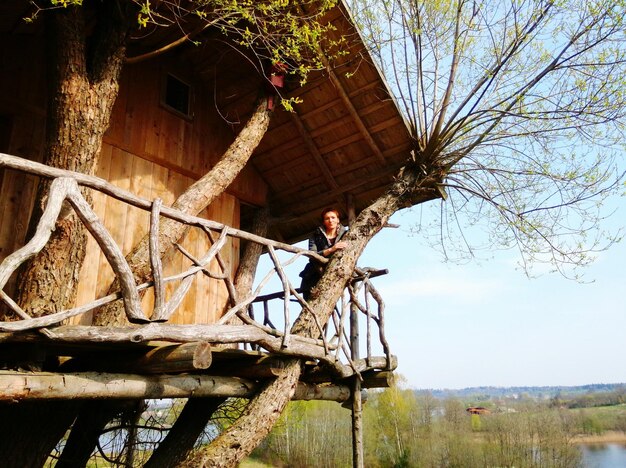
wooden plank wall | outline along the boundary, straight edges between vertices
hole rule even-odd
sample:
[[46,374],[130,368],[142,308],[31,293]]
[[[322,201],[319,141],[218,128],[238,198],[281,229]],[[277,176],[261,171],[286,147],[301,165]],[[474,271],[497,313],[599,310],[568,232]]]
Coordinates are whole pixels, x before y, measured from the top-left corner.
[[[201,177],[214,165],[233,140],[242,125],[229,125],[220,117],[212,100],[212,90],[201,82],[193,79],[195,75],[173,59],[126,66],[122,79],[120,90],[109,129],[103,141],[129,153],[194,179]],[[163,82],[168,72],[192,85],[192,117],[188,119],[183,118],[160,105]],[[227,190],[245,203],[261,206],[265,203],[268,188],[250,164]]]
[[[97,175],[140,196],[151,199],[160,197],[165,204],[171,204],[191,183],[209,170],[228,146],[239,129],[230,127],[217,115],[211,96],[212,91],[195,79],[193,73],[173,58],[165,58],[127,67],[124,72],[110,127],[104,139]],[[45,118],[45,75],[41,69],[44,60],[15,60],[4,54],[2,63],[22,64],[0,70],[0,119],[7,153],[41,161],[43,149]],[[37,185],[36,179],[8,172],[0,177],[0,260],[23,244]],[[126,254],[148,231],[149,214],[94,192],[94,209]],[[251,166],[245,170],[225,193],[200,215],[239,228],[241,201],[255,205],[264,205],[268,188]],[[227,300],[226,289],[221,281],[198,277],[186,299],[174,316],[173,323],[211,323],[222,313]],[[82,304],[106,294],[113,275],[94,240],[89,238],[86,259],[82,269],[77,304]],[[185,119],[161,106],[162,81],[168,71],[193,85],[192,118]],[[181,243],[197,257],[203,256],[211,245],[205,233],[191,231]],[[233,275],[239,258],[239,241],[230,241],[222,252]],[[191,263],[178,253],[164,264],[166,276],[178,272]],[[150,293],[142,300],[146,313],[150,314],[153,297]],[[91,323],[91,317],[87,315],[75,319],[73,323]],[[34,48],[23,56],[36,57],[41,50]],[[212,262],[210,269],[218,272],[217,262]],[[170,294],[176,283],[167,287]]]
[[[0,49],[0,151],[40,162],[43,155],[45,120],[45,74],[41,72],[40,65],[44,60],[40,39],[27,35],[1,35],[0,42],[4,45]],[[0,169],[0,261],[23,245],[38,184],[38,178],[14,171]],[[9,293],[15,288],[15,274],[4,289]]]
[[[172,60],[127,67],[122,79],[122,84],[112,120],[102,151],[97,175],[140,196],[150,199],[161,198],[164,204],[171,205],[180,194],[216,162],[233,138],[233,132],[213,111],[209,96],[200,83],[194,83],[192,73]],[[98,194],[94,194],[94,208],[125,253],[129,252],[146,234],[149,228],[149,213],[123,204]],[[215,321],[223,311],[228,298],[224,283],[198,274],[190,291],[172,319],[171,323],[210,323]],[[90,238],[87,256],[81,276],[77,303],[81,304],[106,294],[113,277],[112,272],[94,240]],[[168,71],[193,85],[193,118],[186,119],[168,110],[160,104],[162,81]],[[230,193],[225,193],[200,215],[239,228],[239,199]],[[202,257],[211,246],[208,235],[194,228],[186,236],[181,244],[197,258]],[[264,194],[261,180],[253,174],[241,176],[236,191],[245,198],[247,193],[258,202],[259,193]],[[164,275],[169,276],[190,267],[191,262],[178,252],[164,263]],[[239,241],[229,241],[221,252],[230,267],[230,276],[234,275],[239,255]],[[145,314],[150,315],[153,303],[153,293],[147,293],[142,302]],[[166,298],[176,289],[177,282],[166,287]],[[85,314],[77,323],[89,323],[92,318]],[[215,260],[209,268],[218,273],[219,266]]]
[[[194,180],[108,145],[103,149],[97,176],[108,179],[142,197],[150,199],[160,198],[169,206]],[[137,242],[145,236],[149,228],[149,213],[94,192],[94,209],[125,254],[129,252]],[[197,275],[190,291],[172,319],[170,323],[212,323],[219,317],[228,299],[226,289],[221,281],[209,279],[203,275]],[[77,303],[82,304],[107,294],[107,290],[113,279],[113,272],[93,238],[88,237],[87,256],[81,271]],[[235,227],[239,226],[239,202],[234,196],[225,193],[200,215]],[[197,258],[203,257],[211,244],[206,234],[197,229],[191,229],[181,244]],[[188,268],[192,263],[178,252],[172,258],[164,262],[164,275],[169,276]],[[234,275],[239,256],[239,241],[229,241],[221,252],[230,268],[229,275]],[[144,297],[142,304],[146,314],[150,316],[154,296],[150,293]],[[72,322],[86,324],[91,323],[91,316],[86,314]],[[172,293],[178,283],[170,283],[166,289],[166,298]],[[220,272],[218,263],[214,260],[209,267],[212,272]]]

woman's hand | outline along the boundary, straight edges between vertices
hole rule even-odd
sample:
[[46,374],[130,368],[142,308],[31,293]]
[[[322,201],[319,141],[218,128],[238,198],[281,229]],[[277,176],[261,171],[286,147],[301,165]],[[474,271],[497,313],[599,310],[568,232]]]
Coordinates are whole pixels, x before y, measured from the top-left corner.
[[326,249],[321,253],[325,256],[329,256],[338,250],[342,250],[348,246],[348,243],[345,241],[339,241],[331,247],[327,249]]
[[338,250],[342,250],[348,246],[346,245],[348,245],[346,241],[340,241],[335,244],[329,249],[330,253],[331,254],[337,251]]

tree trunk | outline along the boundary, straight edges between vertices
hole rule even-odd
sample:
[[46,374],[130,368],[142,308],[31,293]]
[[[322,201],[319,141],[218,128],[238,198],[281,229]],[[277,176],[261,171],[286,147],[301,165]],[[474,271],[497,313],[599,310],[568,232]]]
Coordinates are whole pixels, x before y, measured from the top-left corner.
[[[254,242],[246,241],[243,247],[239,265],[236,274],[234,282],[239,297],[245,297],[251,294],[254,280],[259,260],[263,250],[263,246]],[[258,209],[255,213],[251,232],[259,236],[266,237],[269,229],[269,208],[266,206]]]
[[[176,201],[172,206],[185,213],[195,215],[203,210],[222,193],[234,180],[246,164],[268,129],[271,113],[267,108],[267,100],[261,99],[249,120],[217,164],[205,175],[186,190]],[[151,275],[149,259],[149,238],[147,234],[126,257],[137,281],[141,283],[149,280]],[[188,229],[187,226],[167,218],[160,224],[159,239],[160,256],[166,258],[173,250],[173,245],[183,237]],[[117,301],[102,308],[94,314],[94,325],[120,326],[127,323],[125,318],[122,301]],[[119,289],[116,281],[109,289],[109,293]]]
[[[254,242],[246,241],[243,247],[239,264],[234,281],[237,297],[242,298],[249,296],[252,292],[252,288],[260,257],[263,252],[263,246]],[[266,237],[269,229],[269,206],[258,209],[255,213],[251,232],[262,237]],[[235,316],[228,322],[231,325],[241,324],[241,319]]]
[[[309,304],[314,312],[318,322],[323,325],[330,319],[336,303],[353,274],[358,259],[368,243],[384,226],[395,212],[407,206],[439,197],[436,187],[436,181],[422,176],[419,168],[407,164],[397,175],[395,181],[388,191],[382,195],[360,213],[343,239],[348,243],[348,247],[334,254],[327,266],[321,279],[312,290]],[[299,316],[292,329],[292,333],[310,337],[317,337],[319,333],[315,318],[310,314],[304,313]]]
[[[101,25],[93,40],[97,48],[90,56],[87,43],[87,27],[85,23],[85,8],[69,8],[51,14],[47,25],[50,62],[48,68],[51,75],[48,100],[45,163],[51,166],[89,174],[94,174],[104,133],[108,127],[111,112],[119,90],[119,77],[123,63],[128,22],[114,2],[107,2],[99,13]],[[75,299],[77,281],[84,257],[86,240],[83,228],[76,215],[68,211],[60,219],[50,241],[41,253],[28,264],[18,280],[18,303],[32,316],[39,316],[45,311],[59,311],[72,305]],[[41,202],[47,192],[49,183],[40,183],[39,198],[30,221],[33,229],[39,219],[43,206]]]
[[[246,164],[267,130],[271,114],[267,109],[267,103],[264,99],[260,101],[250,119],[217,164],[205,175],[184,192],[172,206],[188,214],[196,214],[204,209],[228,187]],[[148,248],[150,236],[146,235],[126,258],[138,282],[148,281],[150,273]],[[167,219],[160,225],[159,236],[160,255],[165,257],[172,250],[173,244],[181,239],[188,228],[180,223]],[[109,326],[126,324],[122,301],[117,301],[103,308],[94,315],[94,325]],[[244,256],[243,264],[247,265],[251,262],[256,266],[261,250],[256,251],[252,246],[251,253]],[[253,273],[245,275],[247,288],[252,286]],[[199,410],[197,416],[199,420],[205,419],[206,414]],[[166,448],[158,457],[163,458],[170,456]],[[174,432],[173,438],[180,437],[184,430]],[[110,291],[117,289],[117,282],[110,286]],[[100,425],[100,421],[94,420],[96,430]],[[257,255],[256,260],[245,260],[249,257]],[[177,447],[174,443],[168,443],[168,448]],[[184,436],[189,439],[194,438],[191,433]],[[182,445],[176,449],[183,449]],[[205,410],[209,411],[208,405]]]
[[[314,312],[320,324],[325,324],[331,315],[335,305],[352,275],[359,257],[367,244],[385,225],[393,213],[408,205],[438,197],[436,189],[436,181],[423,178],[418,168],[408,166],[401,170],[392,187],[363,211],[359,215],[344,238],[348,243],[348,247],[334,255],[327,266],[323,276],[311,293],[309,305]],[[230,427],[209,445],[199,450],[192,456],[186,460],[183,466],[194,467],[234,467],[254,449],[268,434],[290,399],[301,373],[301,363],[295,359],[286,364],[283,374],[265,387],[263,391],[252,399],[243,415]],[[321,334],[314,318],[311,313],[301,313],[292,329],[292,333],[308,337],[316,337]]]
[[30,401],[11,404],[0,404],[0,452],[2,456],[2,466],[8,468],[38,468],[42,466],[57,442],[64,434],[66,429],[72,421],[76,412],[77,402],[59,402],[52,404],[42,401]]
[[250,400],[243,413],[231,426],[210,444],[197,451],[179,466],[183,467],[235,467],[265,438],[276,422],[295,391],[296,386],[301,372],[301,363],[298,358],[287,362],[282,374],[269,384],[256,396]]
[[106,401],[92,400],[84,403],[81,409],[81,415],[77,418],[61,455],[54,468],[78,468],[85,467],[93,451],[106,424],[120,412],[122,403],[119,401]]
[[[125,54],[125,45],[129,24],[125,9],[115,1],[98,3],[98,26],[92,36],[93,45],[87,45],[88,28],[85,19],[85,7],[70,7],[50,12],[46,26],[49,62],[48,66],[50,87],[48,94],[45,163],[55,167],[92,174],[96,166],[103,135],[107,128],[112,109],[118,93],[119,78]],[[18,278],[18,302],[31,316],[40,316],[45,311],[56,311],[68,308],[74,303],[79,272],[84,258],[86,237],[77,216],[66,211],[58,222],[50,240],[42,252],[27,265]],[[74,419],[77,407],[74,402],[3,405],[0,411],[0,433],[5,433],[0,450],[5,464],[18,460],[15,466],[40,466]],[[40,217],[48,183],[42,182],[39,188],[38,199],[31,217],[31,232]],[[14,410],[17,416],[10,416]]]

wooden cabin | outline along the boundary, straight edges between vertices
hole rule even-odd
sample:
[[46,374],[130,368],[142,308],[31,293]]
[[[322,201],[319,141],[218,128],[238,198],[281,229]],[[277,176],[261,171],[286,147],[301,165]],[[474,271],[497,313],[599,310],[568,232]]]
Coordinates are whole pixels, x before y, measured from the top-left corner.
[[[343,206],[346,212],[358,213],[382,192],[408,157],[412,139],[379,71],[367,53],[343,3],[328,12],[328,19],[337,28],[334,34],[350,36],[349,53],[333,60],[324,70],[312,74],[305,86],[287,77],[282,91],[286,97],[297,96],[301,101],[292,113],[276,108],[269,128],[246,168],[220,198],[198,217],[245,232],[255,208],[269,206],[272,221],[269,239],[284,246],[306,238],[319,222],[319,212],[328,205]],[[165,206],[170,204],[192,183],[210,170],[233,140],[252,111],[259,95],[267,86],[267,78],[241,52],[226,46],[209,30],[195,39],[200,45],[188,43],[148,60],[127,64],[123,70],[120,91],[103,144],[96,176],[127,193],[145,200],[162,199]],[[38,162],[42,160],[46,119],[46,67],[43,22],[25,23],[28,2],[7,1],[0,8],[0,153]],[[1,165],[0,170],[0,262],[24,244],[39,177]],[[150,230],[150,211],[93,189],[93,209],[124,255]],[[228,308],[228,285],[220,279],[199,275],[168,323],[188,325],[216,324]],[[115,275],[97,242],[91,237],[80,276],[77,307],[104,296]],[[239,262],[241,236],[229,236],[218,260],[214,259],[204,268],[219,274],[223,263],[232,277]],[[200,230],[192,229],[181,244],[193,256],[202,256],[214,243]],[[139,56],[169,38],[154,34],[130,43],[128,56]],[[174,275],[193,266],[191,259],[179,252],[164,264],[164,276]],[[89,312],[70,316],[69,325],[90,325],[92,318]],[[149,292],[142,298],[142,309],[149,318],[155,296]],[[370,358],[366,369],[391,369],[390,354],[376,366]],[[4,289],[10,296],[15,285],[9,282]],[[167,291],[170,296],[176,287],[168,284]],[[284,340],[276,349],[287,349]]]
[[478,406],[473,406],[475,407],[470,407],[466,408],[467,413],[471,415],[481,415],[490,414],[490,410],[484,407]]
[[[302,99],[292,114],[277,108],[268,131],[249,164],[235,182],[201,216],[236,228],[245,227],[252,208],[269,205],[273,219],[271,237],[289,243],[305,238],[318,223],[319,210],[328,205],[350,206],[357,212],[378,195],[407,156],[411,144],[406,127],[388,92],[381,76],[359,41],[351,41],[350,53],[313,76],[304,87],[287,79],[285,94]],[[193,182],[207,172],[223,153],[250,114],[266,80],[239,52],[207,35],[199,46],[186,44],[166,54],[124,67],[120,91],[104,142],[96,175],[149,201],[160,197],[167,206]],[[2,5],[0,29],[3,46],[0,65],[0,151],[40,162],[42,155],[46,108],[46,74],[41,22],[29,25],[23,21],[29,5],[22,2],[6,2]],[[36,178],[9,170],[0,171],[0,261],[24,242],[37,182]],[[147,233],[149,213],[95,192],[94,209],[125,254]],[[200,278],[170,321],[180,324],[214,323],[224,308],[228,293],[219,281]],[[78,302],[82,304],[104,295],[114,275],[95,241],[91,238],[79,285]],[[337,28],[336,34],[357,35],[342,5],[330,12],[329,19]],[[207,250],[207,238],[192,231],[182,244],[196,255]],[[139,55],[163,38],[156,35],[129,45],[129,55]],[[225,260],[233,271],[237,268],[240,242],[230,239]],[[179,254],[165,266],[165,274],[179,271],[186,259]],[[89,313],[74,319],[74,323],[90,324]],[[151,294],[144,296],[143,310],[151,310]]]

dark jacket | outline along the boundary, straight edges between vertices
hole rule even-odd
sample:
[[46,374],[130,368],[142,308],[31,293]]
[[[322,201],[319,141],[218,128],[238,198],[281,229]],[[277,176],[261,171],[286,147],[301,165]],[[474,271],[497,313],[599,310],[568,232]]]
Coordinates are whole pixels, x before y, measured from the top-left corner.
[[[305,299],[309,299],[310,291],[320,279],[323,273],[323,269],[324,265],[314,259],[310,258],[308,263],[299,275],[302,279],[300,288]],[[343,237],[348,229],[344,226],[339,224],[337,231],[337,235],[333,243],[330,243],[323,230],[323,227],[317,227],[309,239],[308,248],[323,256],[323,251],[331,247]]]
[[331,247],[342,238],[345,233],[347,232],[347,228],[343,225],[339,225],[337,229],[337,235],[333,243],[331,244],[326,236],[324,232],[323,227],[317,227],[309,239],[308,249],[316,252],[321,255],[323,251]]

